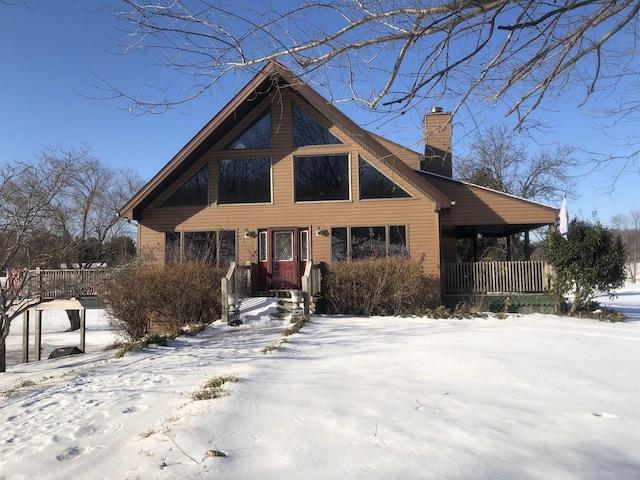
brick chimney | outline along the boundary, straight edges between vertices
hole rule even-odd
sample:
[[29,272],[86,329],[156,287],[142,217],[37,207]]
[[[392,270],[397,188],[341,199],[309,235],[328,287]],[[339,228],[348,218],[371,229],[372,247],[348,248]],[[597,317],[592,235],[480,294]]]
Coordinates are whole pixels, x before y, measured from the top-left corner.
[[430,113],[426,114],[424,118],[424,132],[425,154],[424,158],[420,163],[421,170],[430,172],[451,178],[452,176],[452,156],[451,139],[452,133],[451,112],[443,112],[441,107],[433,107]]

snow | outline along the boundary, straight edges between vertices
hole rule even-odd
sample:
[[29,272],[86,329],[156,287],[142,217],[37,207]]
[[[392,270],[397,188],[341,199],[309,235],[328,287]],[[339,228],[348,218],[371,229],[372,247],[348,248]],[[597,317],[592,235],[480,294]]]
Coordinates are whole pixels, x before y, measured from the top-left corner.
[[[314,315],[301,332],[283,339],[280,332],[290,324],[268,317],[274,306],[266,299],[245,299],[242,308],[246,323],[236,328],[218,322],[196,337],[181,337],[164,346],[131,352],[121,358],[100,349],[115,340],[102,311],[90,311],[87,316],[87,354],[12,366],[0,378],[0,392],[13,389],[26,379],[35,382],[0,398],[0,479],[60,478],[121,479],[217,478],[222,479],[479,479],[634,479],[640,477],[640,387],[640,287],[628,285],[610,305],[629,314],[629,322],[612,323],[539,314],[457,320],[379,317],[375,318]],[[44,359],[55,346],[77,345],[77,332],[62,332],[69,325],[63,313],[44,312]],[[194,402],[191,397],[208,379],[227,375],[238,376],[238,381],[224,384],[225,397]],[[7,343],[11,351],[20,351],[22,327],[17,320]],[[268,345],[277,345],[281,348],[262,354]]]

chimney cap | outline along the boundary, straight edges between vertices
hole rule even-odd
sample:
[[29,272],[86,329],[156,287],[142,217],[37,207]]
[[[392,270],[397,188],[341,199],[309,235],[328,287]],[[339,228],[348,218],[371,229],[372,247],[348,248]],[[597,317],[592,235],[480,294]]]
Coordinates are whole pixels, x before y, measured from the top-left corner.
[[439,106],[433,106],[431,109],[431,113],[441,113],[443,112],[443,108]]

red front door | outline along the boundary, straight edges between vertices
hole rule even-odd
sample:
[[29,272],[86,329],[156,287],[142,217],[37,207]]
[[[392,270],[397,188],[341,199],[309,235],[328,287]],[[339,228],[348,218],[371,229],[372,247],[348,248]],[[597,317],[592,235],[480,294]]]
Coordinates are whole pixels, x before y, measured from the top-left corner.
[[260,290],[264,291],[278,289],[299,289],[301,285],[300,278],[304,270],[308,256],[309,228],[292,227],[290,228],[277,228],[260,230],[258,238],[259,242],[259,274]]

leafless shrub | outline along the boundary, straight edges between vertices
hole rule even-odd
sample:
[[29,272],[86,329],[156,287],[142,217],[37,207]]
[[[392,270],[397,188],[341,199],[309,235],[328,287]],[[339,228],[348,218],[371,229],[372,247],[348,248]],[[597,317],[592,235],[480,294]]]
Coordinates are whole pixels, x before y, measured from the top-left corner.
[[435,284],[436,280],[426,275],[420,262],[405,258],[395,257],[378,257],[369,259],[349,262],[332,263],[324,277],[324,284],[329,311],[335,313],[358,315],[403,315],[421,311],[437,302],[436,296],[438,291]]
[[100,290],[100,300],[106,307],[115,325],[130,339],[139,339],[151,331],[173,334],[178,334],[184,326],[210,323],[219,318],[221,313],[220,280],[225,273],[224,269],[197,262],[187,262],[163,267],[145,266],[133,271],[126,271],[104,283]]

